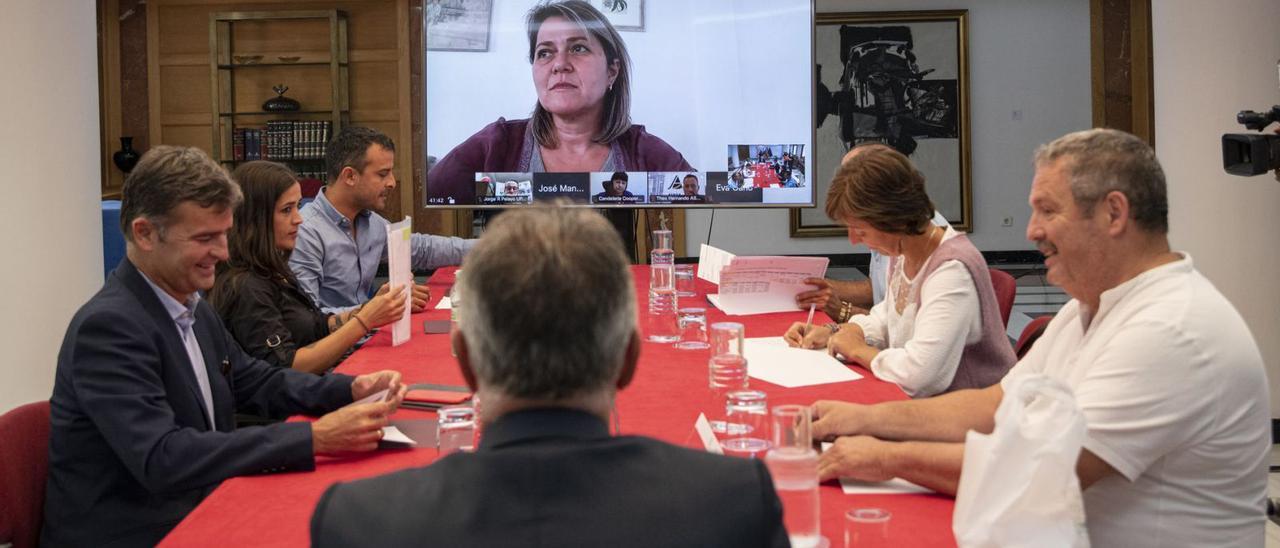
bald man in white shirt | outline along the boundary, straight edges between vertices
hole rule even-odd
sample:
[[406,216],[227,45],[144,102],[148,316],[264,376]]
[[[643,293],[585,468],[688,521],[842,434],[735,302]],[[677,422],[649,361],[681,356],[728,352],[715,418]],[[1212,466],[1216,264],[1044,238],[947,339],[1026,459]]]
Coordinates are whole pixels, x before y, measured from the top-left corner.
[[998,385],[926,399],[869,406],[821,401],[814,405],[814,437],[836,442],[820,459],[821,478],[849,477],[876,482],[898,476],[948,494],[956,492],[967,430],[991,433],[1005,383],[1025,374],[1045,374],[1071,386],[1089,429],[1077,463],[1091,543],[1096,546],[1262,546],[1264,538],[1264,514],[1270,441],[1268,388],[1260,353],[1244,321],[1228,301],[1193,266],[1191,256],[1170,250],[1167,238],[1167,198],[1164,176],[1151,148],[1135,136],[1114,130],[1094,129],[1065,136],[1037,150],[1027,235],[1045,256],[1048,280],[1072,296],[1025,358]]

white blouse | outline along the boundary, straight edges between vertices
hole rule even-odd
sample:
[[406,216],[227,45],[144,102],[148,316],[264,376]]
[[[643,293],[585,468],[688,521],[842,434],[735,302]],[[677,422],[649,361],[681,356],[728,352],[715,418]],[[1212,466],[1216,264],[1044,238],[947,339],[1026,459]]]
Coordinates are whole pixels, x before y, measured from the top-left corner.
[[[881,350],[869,366],[877,378],[896,383],[911,397],[927,397],[944,391],[952,382],[965,346],[979,341],[982,337],[981,312],[975,283],[964,264],[957,260],[945,261],[925,280],[907,278],[903,266],[904,256],[894,257],[885,298],[871,309],[868,314],[855,316],[848,321],[857,325],[865,332],[867,344]],[[911,284],[921,283],[919,308],[911,295]],[[894,297],[900,293],[908,298],[904,308],[899,314]],[[959,233],[948,227],[942,241],[956,237]]]

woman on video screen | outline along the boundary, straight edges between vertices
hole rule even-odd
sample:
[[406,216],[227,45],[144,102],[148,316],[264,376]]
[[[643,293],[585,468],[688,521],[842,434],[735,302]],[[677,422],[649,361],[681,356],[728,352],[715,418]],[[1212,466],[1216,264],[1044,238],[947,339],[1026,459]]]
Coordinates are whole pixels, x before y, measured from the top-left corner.
[[475,172],[567,172],[676,171],[693,169],[681,154],[663,140],[646,132],[643,127],[630,123],[630,59],[621,36],[600,11],[583,0],[564,0],[536,5],[527,16],[529,55],[538,100],[529,119],[507,120],[501,118],[477,132],[446,155],[428,173],[428,198],[452,198],[459,204],[475,203]]

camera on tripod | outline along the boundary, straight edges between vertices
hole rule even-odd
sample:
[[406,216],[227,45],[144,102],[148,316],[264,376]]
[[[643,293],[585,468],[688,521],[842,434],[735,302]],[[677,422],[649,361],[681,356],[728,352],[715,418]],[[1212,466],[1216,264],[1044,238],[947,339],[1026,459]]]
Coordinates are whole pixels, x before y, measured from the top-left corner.
[[[1222,139],[1223,168],[1230,174],[1244,176],[1258,175],[1280,168],[1280,135],[1254,134],[1223,134]],[[1242,111],[1237,115],[1237,122],[1254,131],[1261,131],[1272,123],[1280,121],[1280,105],[1274,105],[1268,112]]]

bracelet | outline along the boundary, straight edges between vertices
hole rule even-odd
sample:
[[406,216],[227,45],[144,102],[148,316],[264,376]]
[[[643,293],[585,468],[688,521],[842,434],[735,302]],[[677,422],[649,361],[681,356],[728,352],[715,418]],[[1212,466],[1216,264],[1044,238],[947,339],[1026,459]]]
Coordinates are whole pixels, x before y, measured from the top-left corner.
[[825,325],[826,328],[830,330],[833,335],[839,331],[841,327],[841,323],[832,322]]
[[361,318],[357,314],[353,313],[351,317],[357,321],[363,327],[365,331],[365,335],[368,335],[371,331],[371,330],[367,323]]
[[840,307],[839,313],[836,319],[839,322],[847,322],[851,318],[852,314],[852,303],[849,301],[843,301]]

